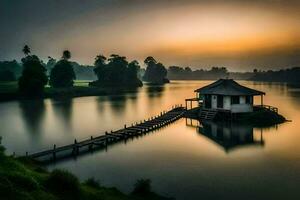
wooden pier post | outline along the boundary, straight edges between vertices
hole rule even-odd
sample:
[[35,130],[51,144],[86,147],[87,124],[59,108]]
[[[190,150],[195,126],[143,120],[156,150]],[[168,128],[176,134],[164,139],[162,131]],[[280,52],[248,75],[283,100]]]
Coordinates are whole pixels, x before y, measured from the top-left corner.
[[91,136],[90,139],[91,141],[89,147],[89,151],[92,151],[93,149],[93,141],[92,143],[93,139],[93,136]]
[[76,155],[78,154],[77,145],[77,141],[75,138],[73,148],[73,154]]
[[[172,106],[172,110],[164,110],[157,115],[151,117],[146,120],[141,120],[139,124],[139,122],[131,123],[131,127],[124,124],[124,128],[116,131],[111,130],[111,133],[106,131],[105,134],[95,138],[91,136],[89,141],[89,139],[78,142],[74,138],[74,144],[63,146],[57,148],[55,143],[52,149],[45,151],[38,152],[33,154],[26,152],[26,156],[29,156],[35,159],[45,156],[54,156],[52,161],[59,158],[56,154],[62,151],[68,151],[72,150],[72,154],[75,158],[80,153],[80,148],[82,147],[86,150],[92,151],[94,145],[99,145],[107,151],[108,145],[112,143],[118,142],[122,140],[126,143],[129,138],[133,139],[137,136],[144,134],[167,125],[176,120],[182,117],[184,113],[184,108],[180,108],[177,104]],[[1,142],[1,136],[0,139]]]

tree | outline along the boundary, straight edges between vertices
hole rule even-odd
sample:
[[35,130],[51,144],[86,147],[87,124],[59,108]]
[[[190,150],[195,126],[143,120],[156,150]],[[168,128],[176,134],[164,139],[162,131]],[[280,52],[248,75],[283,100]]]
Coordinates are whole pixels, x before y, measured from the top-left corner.
[[0,71],[0,81],[14,81],[16,80],[16,76],[15,75],[12,71],[8,70],[2,70],[4,71]]
[[163,64],[162,63],[158,63],[153,57],[150,56],[146,58],[144,62],[146,66],[146,70],[144,75],[143,80],[154,84],[163,84],[168,82],[170,81],[166,78],[167,74],[167,71]]
[[25,45],[22,50],[25,55],[26,56],[27,56],[31,53],[30,49],[28,45]]
[[64,51],[63,52],[62,59],[55,64],[50,73],[50,80],[49,82],[52,87],[57,88],[68,87],[72,87],[75,79],[76,79],[76,77],[72,64],[68,61],[71,57],[71,55],[70,51],[66,50]]
[[136,79],[138,75],[138,72],[140,69],[139,63],[135,60],[133,61],[128,64],[127,75],[127,81],[128,81],[132,79]]
[[48,79],[46,75],[46,70],[41,61],[36,55],[29,55],[30,51],[30,49],[26,44],[23,50],[23,51],[26,57],[22,58],[22,61],[23,69],[21,77],[19,79],[18,84],[20,93],[21,93],[26,96],[41,96],[43,92],[44,86],[48,83]]
[[112,54],[107,60],[106,57],[102,55],[98,55],[95,59],[95,67],[94,71],[98,78],[98,80],[91,83],[90,85],[95,86],[105,86],[132,87],[137,87],[142,86],[142,82],[138,79],[138,75],[137,75],[139,67],[139,65],[137,61],[132,61],[130,64],[127,60],[126,57],[114,54]]
[[71,57],[71,52],[68,50],[64,50],[63,53],[62,59],[67,60],[69,60]]
[[97,55],[95,59],[94,65],[96,66],[96,67],[105,65],[106,59],[106,57],[102,55]]
[[21,64],[19,63],[15,60],[11,61],[0,61],[0,71],[8,71],[12,72],[15,76],[16,77],[20,77],[21,74],[23,69],[22,68]]
[[106,77],[107,77],[106,70],[107,72],[106,67],[107,67],[106,62],[107,58],[105,56],[101,55],[97,55],[95,59],[94,66],[95,66],[94,71],[94,72],[96,75],[98,79],[98,82],[104,82]]
[[48,60],[46,66],[47,71],[49,71],[50,73],[51,70],[55,65],[57,61],[55,61],[57,60],[53,58],[49,56],[48,55]]

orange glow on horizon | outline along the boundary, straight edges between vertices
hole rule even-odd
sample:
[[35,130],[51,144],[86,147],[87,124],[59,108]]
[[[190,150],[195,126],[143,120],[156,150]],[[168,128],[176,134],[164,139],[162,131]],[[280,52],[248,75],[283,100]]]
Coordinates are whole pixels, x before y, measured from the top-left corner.
[[[286,60],[283,56],[280,63],[273,61],[271,57],[278,57],[278,54],[289,55],[300,47],[300,14],[291,8],[274,7],[270,4],[268,8],[257,4],[245,5],[241,3],[216,4],[210,3],[196,3],[191,5],[162,7],[156,7],[152,9],[130,9],[120,12],[117,18],[106,16],[101,12],[96,11],[72,20],[67,23],[56,24],[56,28],[63,29],[70,27],[68,34],[57,35],[53,38],[46,37],[57,41],[51,49],[71,49],[74,58],[82,63],[92,63],[96,55],[100,53],[107,56],[114,53],[126,56],[129,59],[136,59],[142,62],[145,57],[151,55],[155,57],[166,65],[172,64],[185,65],[233,65],[237,66],[241,63],[233,63],[242,56],[246,57],[253,56],[242,65],[264,65],[268,62],[270,66],[279,65],[287,65]],[[39,34],[34,38],[42,41],[45,35]],[[98,23],[103,19],[103,15],[109,20],[103,24]],[[222,56],[225,60],[215,61]],[[51,33],[51,26],[45,34]],[[263,55],[270,56],[265,61]],[[211,59],[205,62],[203,58]],[[260,59],[255,59],[257,54]],[[272,55],[275,51],[276,55]]]

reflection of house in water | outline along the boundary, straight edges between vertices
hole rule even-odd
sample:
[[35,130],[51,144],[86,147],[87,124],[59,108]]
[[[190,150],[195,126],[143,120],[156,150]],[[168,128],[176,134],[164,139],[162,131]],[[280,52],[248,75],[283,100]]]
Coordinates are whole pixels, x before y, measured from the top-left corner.
[[262,132],[261,133],[259,138],[257,140],[254,136],[253,131],[253,127],[251,126],[237,124],[231,123],[223,123],[205,122],[201,122],[203,123],[198,123],[197,129],[198,133],[208,138],[219,145],[227,152],[228,152],[240,147],[248,147],[253,146],[262,147],[264,146],[264,142]]

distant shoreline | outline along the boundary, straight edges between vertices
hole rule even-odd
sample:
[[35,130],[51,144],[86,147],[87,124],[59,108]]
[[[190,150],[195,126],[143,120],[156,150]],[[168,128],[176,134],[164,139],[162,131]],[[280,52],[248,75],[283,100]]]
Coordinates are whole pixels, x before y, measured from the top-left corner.
[[5,102],[17,100],[32,100],[37,99],[60,98],[73,98],[77,97],[98,96],[111,95],[115,95],[126,92],[135,92],[139,89],[135,87],[90,87],[87,82],[77,82],[74,87],[66,88],[56,88],[46,87],[42,96],[34,97],[27,97],[22,95],[18,92],[17,85],[12,86],[13,83],[11,83],[11,88],[3,88],[6,90],[2,93],[1,89],[4,86],[0,87],[0,102]]
[[[69,98],[82,97],[95,96],[116,95],[121,93],[130,92],[137,92],[138,87],[92,87],[88,86],[89,81],[77,80],[73,87],[67,88],[56,88],[46,87],[42,96],[38,97],[26,97],[22,95],[18,92],[17,86],[17,82],[0,82],[0,102],[6,102],[18,100],[29,100],[38,99],[61,98]],[[241,81],[264,82],[271,83],[287,83],[294,84],[298,82],[291,82],[269,81],[248,80],[242,79],[235,79]],[[211,79],[170,79],[170,81],[214,81]]]

